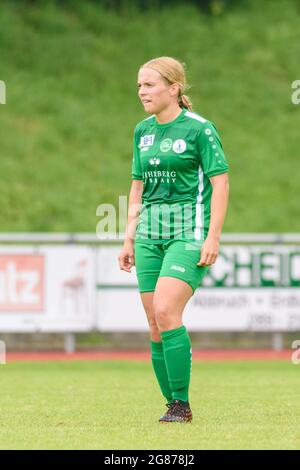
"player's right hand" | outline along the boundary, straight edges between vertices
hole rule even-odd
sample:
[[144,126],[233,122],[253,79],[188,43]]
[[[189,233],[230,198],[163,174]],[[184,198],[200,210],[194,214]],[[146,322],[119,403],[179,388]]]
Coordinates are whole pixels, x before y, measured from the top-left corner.
[[135,265],[134,249],[134,245],[132,244],[125,243],[122,249],[118,258],[120,269],[125,271],[131,273],[131,269],[133,265]]

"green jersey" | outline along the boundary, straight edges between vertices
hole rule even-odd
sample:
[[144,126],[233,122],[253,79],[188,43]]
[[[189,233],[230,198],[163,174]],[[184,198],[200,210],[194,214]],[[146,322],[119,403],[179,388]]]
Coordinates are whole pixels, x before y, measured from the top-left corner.
[[203,240],[208,230],[210,221],[210,207],[212,191],[212,186],[209,178],[228,171],[228,166],[220,139],[214,124],[195,113],[183,109],[176,119],[163,125],[158,123],[154,115],[140,122],[136,127],[134,133],[134,146],[132,166],[132,180],[143,180],[142,206],[136,231],[136,240],[148,243],[161,243],[173,238]]

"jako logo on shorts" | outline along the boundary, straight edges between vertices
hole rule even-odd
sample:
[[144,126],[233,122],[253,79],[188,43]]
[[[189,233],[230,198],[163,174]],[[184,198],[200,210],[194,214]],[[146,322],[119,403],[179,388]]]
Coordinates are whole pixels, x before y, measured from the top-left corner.
[[173,269],[178,271],[185,272],[185,268],[178,266],[173,264],[170,269]]

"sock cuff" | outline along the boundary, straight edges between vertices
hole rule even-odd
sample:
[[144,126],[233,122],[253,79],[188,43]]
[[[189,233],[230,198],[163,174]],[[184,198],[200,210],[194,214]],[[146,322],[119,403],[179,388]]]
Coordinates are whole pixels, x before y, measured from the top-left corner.
[[186,327],[183,325],[179,327],[179,328],[162,332],[160,335],[163,341],[164,340],[176,337],[181,335],[187,333]]
[[163,346],[162,342],[156,342],[151,340],[150,342],[151,350],[151,351],[155,353],[155,352],[158,353],[163,353]]

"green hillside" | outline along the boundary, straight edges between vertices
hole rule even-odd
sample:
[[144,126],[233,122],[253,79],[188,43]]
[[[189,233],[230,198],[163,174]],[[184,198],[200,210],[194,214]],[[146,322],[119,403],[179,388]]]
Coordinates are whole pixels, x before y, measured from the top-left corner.
[[0,231],[94,231],[97,223],[96,208],[101,203],[117,204],[119,196],[128,194],[130,182],[132,136],[134,125],[145,116],[137,98],[136,77],[139,65],[153,57],[170,54],[186,62],[191,95],[195,111],[213,121],[219,130],[230,165],[231,194],[229,211],[223,231],[300,231],[300,213],[298,191],[300,187],[299,154],[300,105],[292,105],[291,98],[293,81],[300,78],[300,2],[292,0],[255,0],[238,3],[216,16],[206,14],[193,5],[168,4],[159,10],[154,8],[143,11],[128,10],[121,12],[106,9],[90,1],[61,4],[2,0],[0,4],[0,79],[5,81],[7,89],[7,103],[0,106],[1,156]]

